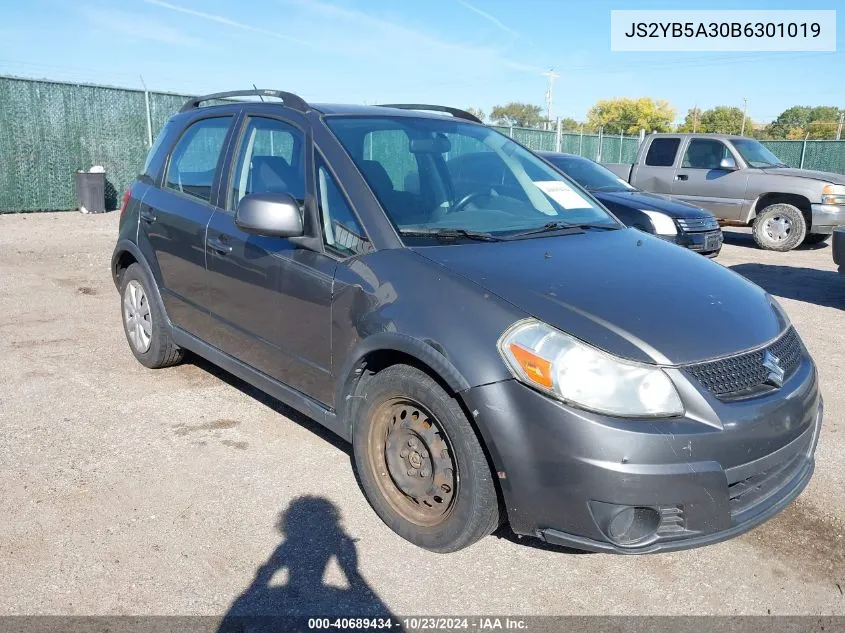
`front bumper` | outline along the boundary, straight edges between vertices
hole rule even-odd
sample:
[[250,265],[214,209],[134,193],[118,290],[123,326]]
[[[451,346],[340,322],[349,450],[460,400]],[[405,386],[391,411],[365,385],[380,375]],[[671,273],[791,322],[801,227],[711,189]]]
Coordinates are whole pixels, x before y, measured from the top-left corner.
[[720,228],[713,231],[701,232],[685,232],[681,231],[673,236],[659,236],[668,241],[702,254],[708,257],[714,257],[718,255],[721,249],[723,242],[723,236]]
[[812,220],[810,232],[820,234],[831,234],[837,226],[845,226],[845,205],[812,204],[811,207]]
[[[822,405],[814,363],[807,357],[781,389],[753,399],[727,403],[695,390],[691,382],[679,387],[688,406],[685,417],[659,420],[613,418],[580,410],[547,397],[513,380],[476,387],[464,393],[496,466],[510,522],[513,532],[580,549],[618,553],[648,553],[690,548],[726,539],[748,530],[774,515],[800,494],[814,472],[814,452],[822,419]],[[630,508],[642,508],[660,517],[652,531],[634,541],[614,537],[611,522],[615,513]],[[672,380],[684,380],[679,371]]]

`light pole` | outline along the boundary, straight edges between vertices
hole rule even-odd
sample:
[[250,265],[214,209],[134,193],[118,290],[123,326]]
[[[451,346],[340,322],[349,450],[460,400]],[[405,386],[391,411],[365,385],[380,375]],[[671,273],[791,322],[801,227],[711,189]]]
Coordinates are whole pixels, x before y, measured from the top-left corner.
[[744,97],[744,104],[742,120],[740,136],[744,136],[744,132],[746,119],[747,105],[747,101],[748,101],[746,97]]

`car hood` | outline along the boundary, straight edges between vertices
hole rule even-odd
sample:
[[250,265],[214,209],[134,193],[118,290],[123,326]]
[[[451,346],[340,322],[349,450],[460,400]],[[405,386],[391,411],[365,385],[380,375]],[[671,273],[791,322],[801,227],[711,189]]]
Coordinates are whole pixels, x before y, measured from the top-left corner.
[[662,195],[638,191],[604,192],[598,190],[589,192],[600,201],[604,203],[620,205],[634,209],[659,211],[673,218],[699,218],[703,216],[713,216],[710,212],[695,206],[678,201]]
[[838,174],[820,171],[791,168],[769,168],[760,170],[767,174],[796,177],[808,179],[817,180],[834,184],[840,184],[845,185],[845,175]]
[[631,228],[492,243],[472,243],[413,248],[417,253],[470,280],[536,318],[612,354],[639,361],[666,364],[684,364],[735,353],[768,343],[788,326],[770,295],[743,277],[699,255]]

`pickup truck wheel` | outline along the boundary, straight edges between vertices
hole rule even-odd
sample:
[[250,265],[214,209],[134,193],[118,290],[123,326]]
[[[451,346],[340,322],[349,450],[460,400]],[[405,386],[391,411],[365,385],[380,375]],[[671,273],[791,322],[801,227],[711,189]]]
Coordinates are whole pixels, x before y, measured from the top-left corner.
[[806,236],[802,244],[812,245],[819,244],[825,242],[832,236],[828,234],[808,233]]
[[807,231],[807,225],[802,213],[797,207],[784,203],[777,203],[764,208],[755,218],[752,229],[754,239],[758,246],[766,250],[782,251],[788,251],[793,249],[803,242]]
[[183,359],[184,351],[173,342],[162,307],[150,291],[152,282],[147,278],[144,269],[135,262],[122,275],[120,282],[122,320],[126,337],[133,355],[143,365],[152,369],[167,367],[178,363]]
[[353,451],[360,484],[367,499],[380,518],[396,533],[417,546],[436,552],[451,552],[467,547],[492,532],[499,524],[498,498],[488,462],[474,430],[457,402],[436,382],[421,370],[405,365],[393,365],[376,374],[365,384],[360,418],[354,421]]

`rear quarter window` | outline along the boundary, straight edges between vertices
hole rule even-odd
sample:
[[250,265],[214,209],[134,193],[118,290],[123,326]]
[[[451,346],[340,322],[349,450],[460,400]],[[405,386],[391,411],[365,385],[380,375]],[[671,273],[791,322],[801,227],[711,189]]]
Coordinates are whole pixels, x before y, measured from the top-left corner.
[[142,173],[149,176],[154,177],[155,174],[150,173],[153,161],[158,155],[164,142],[165,138],[167,138],[174,127],[174,122],[168,120],[159,132],[150,148],[146,158]]
[[671,167],[674,163],[675,158],[680,144],[680,138],[655,138],[652,141],[646,156],[645,164],[649,166],[656,166]]

